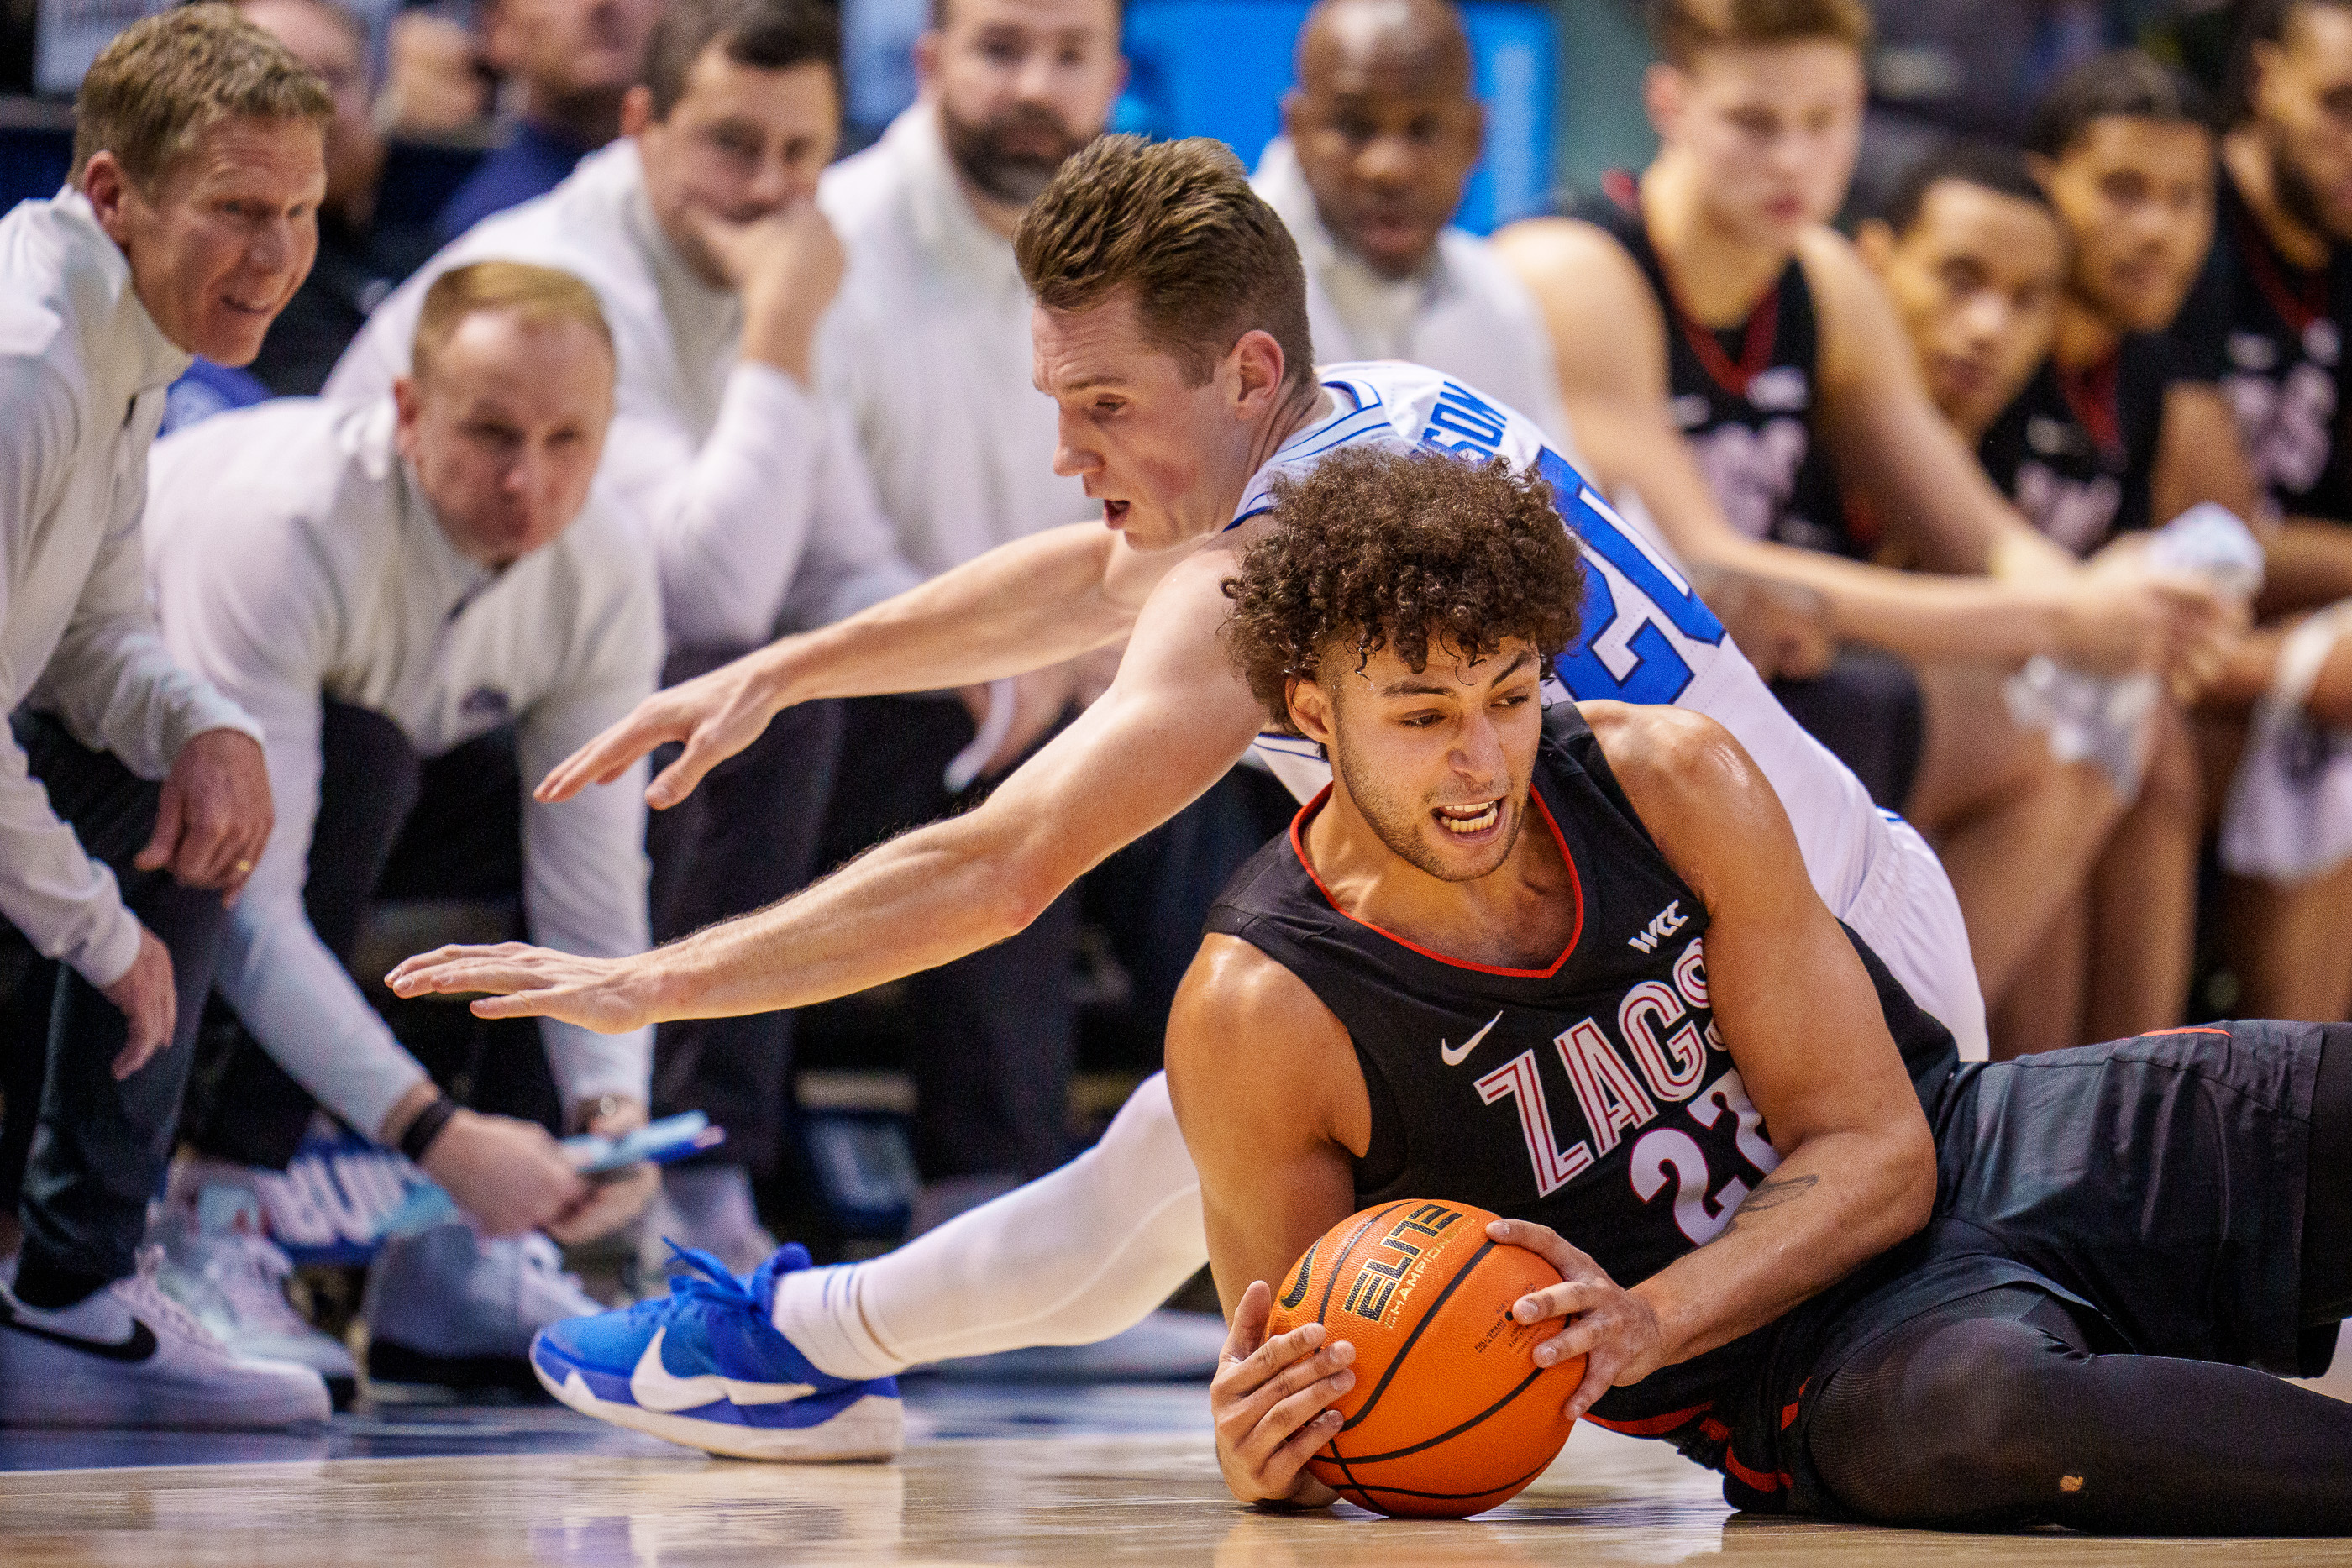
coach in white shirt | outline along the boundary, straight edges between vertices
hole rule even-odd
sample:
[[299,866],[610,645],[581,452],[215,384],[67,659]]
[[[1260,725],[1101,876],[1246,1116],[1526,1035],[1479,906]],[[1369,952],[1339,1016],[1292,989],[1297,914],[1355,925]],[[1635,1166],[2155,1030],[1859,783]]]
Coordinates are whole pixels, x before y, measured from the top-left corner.
[[[664,649],[649,552],[607,496],[591,488],[612,407],[612,345],[593,293],[567,273],[488,262],[444,273],[426,294],[413,376],[372,405],[288,399],[215,417],[156,446],[147,526],[155,603],[171,649],[260,721],[278,807],[276,824],[226,937],[215,983],[253,1037],[205,1075],[235,1086],[187,1135],[198,1151],[279,1168],[297,1152],[314,1098],[354,1127],[415,1159],[493,1236],[541,1228],[571,1240],[613,1229],[651,1197],[653,1178],[599,1189],[582,1180],[540,1125],[453,1106],[363,996],[344,966],[404,823],[429,820],[435,865],[513,865],[530,939],[572,952],[619,956],[648,945],[642,779],[554,806],[474,787],[496,768],[429,768],[488,737],[509,735],[523,779],[535,779],[652,692]],[[612,1134],[643,1123],[653,1031],[608,1036],[551,1024],[541,1029],[570,1127]],[[450,1346],[407,1344],[379,1321],[370,1359],[383,1376],[386,1341],[417,1356],[449,1353]]]
[[1307,272],[1311,331],[1323,361],[1406,359],[1460,377],[1534,419],[1557,442],[1567,438],[1549,336],[1532,298],[1480,238],[1451,225],[1480,152],[1486,116],[1473,94],[1473,55],[1458,12],[1449,0],[1322,0],[1309,15],[1297,42],[1297,85],[1284,101],[1285,133],[1264,152],[1253,184],[1291,229]]
[[[424,292],[442,271],[467,262],[501,258],[566,268],[593,287],[613,329],[618,359],[617,405],[600,476],[653,545],[670,649],[665,679],[694,675],[781,632],[828,622],[917,582],[877,503],[847,422],[815,393],[814,336],[842,277],[842,249],[813,198],[838,137],[837,26],[823,0],[669,0],[656,27],[646,79],[623,103],[624,138],[589,158],[550,194],[488,218],[448,246],[379,308],[326,384],[331,401],[373,402],[404,369]],[[716,775],[717,792],[656,814],[651,826],[653,936],[664,941],[783,897],[814,875],[840,740],[840,706],[814,704]],[[790,1014],[666,1024],[656,1044],[655,1110],[702,1109],[729,1129],[722,1164],[671,1168],[656,1230],[711,1250],[748,1272],[772,1246],[755,1226],[744,1169],[769,1166],[780,1154],[788,1097]]]
[[279,1425],[326,1416],[326,1387],[306,1368],[245,1368],[162,1299],[133,1260],[171,1144],[226,899],[243,886],[270,825],[268,788],[254,721],[166,653],[148,607],[140,529],[145,461],[171,384],[199,352],[230,366],[247,363],[311,262],[330,100],[316,81],[269,37],[219,7],[200,5],[132,26],[100,55],[80,92],[72,184],[51,200],[22,203],[0,223],[0,679],[13,733],[0,737],[0,884],[12,1149],[38,1107],[22,1192],[23,1252],[13,1292],[0,1292],[0,1379],[5,1418],[20,1424]]

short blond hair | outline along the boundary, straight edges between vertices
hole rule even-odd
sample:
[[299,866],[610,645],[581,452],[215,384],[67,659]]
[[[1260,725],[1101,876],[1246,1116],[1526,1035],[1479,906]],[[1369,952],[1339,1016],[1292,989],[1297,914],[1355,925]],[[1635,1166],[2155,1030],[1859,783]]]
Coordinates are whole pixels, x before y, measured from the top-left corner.
[[1156,346],[1178,358],[1191,384],[1202,384],[1245,332],[1264,329],[1284,350],[1286,385],[1310,386],[1315,371],[1302,261],[1288,229],[1251,185],[1245,170],[1227,145],[1204,137],[1153,143],[1132,134],[1104,135],[1066,162],[1024,214],[1013,243],[1024,278],[1038,304],[1054,312],[1087,309],[1128,288],[1144,329]]
[[1874,35],[1872,16],[1864,0],[1648,0],[1648,23],[1654,47],[1670,65],[1687,70],[1702,54],[1717,47],[1762,47],[1822,40],[1866,52]]
[[484,311],[510,311],[528,326],[549,326],[569,321],[589,328],[611,353],[614,347],[610,327],[594,290],[574,274],[552,267],[505,260],[486,260],[454,268],[436,278],[425,292],[412,347],[412,378],[427,376],[434,358],[468,316]]
[[309,120],[324,128],[335,110],[324,84],[274,37],[227,4],[207,3],[179,7],[133,23],[105,47],[86,75],[77,98],[73,177],[78,187],[93,154],[110,151],[131,181],[149,192],[205,131],[225,120]]

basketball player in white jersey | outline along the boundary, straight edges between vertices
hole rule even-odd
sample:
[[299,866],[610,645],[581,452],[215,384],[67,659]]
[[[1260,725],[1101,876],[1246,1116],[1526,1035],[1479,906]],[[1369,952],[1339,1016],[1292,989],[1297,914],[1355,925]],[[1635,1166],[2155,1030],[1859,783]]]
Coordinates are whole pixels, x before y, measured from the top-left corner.
[[[1108,138],[1069,161],[1028,213],[1015,245],[1033,296],[1037,383],[1061,405],[1058,468],[1082,476],[1107,525],[1077,524],[1011,543],[844,623],[785,641],[656,697],[541,784],[550,800],[613,779],[665,740],[685,747],[647,792],[656,808],[673,804],[785,706],[823,696],[917,689],[1018,674],[1126,636],[1128,649],[1111,690],[971,812],[891,841],[799,896],[632,959],[593,960],[515,945],[436,950],[393,971],[398,994],[490,992],[480,1016],[554,1016],[601,1030],[814,1003],[949,960],[1015,931],[1078,875],[1207,789],[1250,747],[1263,717],[1220,645],[1233,550],[1266,529],[1267,486],[1344,446],[1429,447],[1540,473],[1551,482],[1589,563],[1584,641],[1554,666],[1571,695],[1681,706],[1712,716],[1741,741],[1788,807],[1813,884],[1925,1007],[1980,1058],[1984,1022],[1958,906],[1934,855],[1907,824],[1874,810],[1856,779],[1795,724],[1655,546],[1632,533],[1526,419],[1435,371],[1392,361],[1310,368],[1302,266],[1288,235],[1221,143]],[[872,1263],[818,1270],[793,1246],[740,1281],[711,1263],[661,1306],[579,1320],[542,1333],[533,1352],[543,1382],[573,1408],[717,1452],[785,1459],[889,1454],[899,1442],[895,1373],[914,1363],[1032,1344],[1084,1343],[1122,1330],[1163,1301],[1205,1258],[1198,1185],[1159,1077],[1133,1096],[1094,1151]],[[1270,758],[1296,789],[1321,785],[1321,758],[1297,744]]]

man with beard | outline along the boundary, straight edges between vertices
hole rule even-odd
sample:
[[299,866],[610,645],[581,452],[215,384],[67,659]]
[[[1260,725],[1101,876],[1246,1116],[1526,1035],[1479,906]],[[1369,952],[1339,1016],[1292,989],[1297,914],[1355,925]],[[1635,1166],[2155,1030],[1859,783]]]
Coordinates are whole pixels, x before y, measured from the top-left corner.
[[1283,103],[1285,135],[1267,147],[1253,183],[1294,234],[1307,268],[1310,324],[1328,361],[1410,360],[1462,378],[1528,414],[1557,442],[1567,438],[1551,348],[1535,301],[1481,239],[1450,225],[1481,152],[1486,113],[1473,93],[1473,56],[1458,9],[1448,0],[1321,0],[1297,37],[1297,85]]
[[[2081,556],[2210,499],[2244,517],[2253,509],[2235,429],[2217,388],[2190,375],[2163,334],[2199,270],[2210,235],[2214,141],[2189,81],[2136,50],[2088,60],[2053,87],[2032,119],[2030,158],[2007,148],[1965,142],[1927,158],[1906,177],[1885,221],[1864,224],[1856,241],[1895,303],[1938,411],[1997,485],[2042,533]],[[2108,833],[2080,894],[2057,914],[2036,946],[2039,959],[1993,1017],[1994,1037],[2021,1053],[2132,1035],[2179,1022],[2189,988],[2201,800],[2190,736],[2174,706],[2158,704],[2143,728],[2146,760],[2127,809]]]
[[[646,80],[624,103],[625,135],[545,196],[485,221],[442,252],[379,308],[327,384],[330,400],[376,402],[407,370],[425,293],[439,275],[465,263],[507,259],[562,268],[593,287],[616,343],[616,409],[598,474],[649,537],[660,573],[670,680],[684,678],[782,630],[819,626],[915,582],[919,575],[898,557],[849,430],[814,392],[816,330],[841,277],[841,249],[813,196],[838,137],[837,28],[818,0],[673,0],[656,29]],[[659,940],[773,901],[812,875],[839,740],[840,709],[818,704],[737,763],[708,803],[656,818],[651,832],[653,934]],[[702,1109],[729,1128],[728,1165],[671,1167],[656,1230],[738,1260],[764,1256],[745,1168],[768,1166],[780,1150],[791,1022],[779,1017],[665,1030],[656,1044],[655,1112]]]
[[[1082,486],[1054,472],[1055,410],[1031,384],[1030,305],[1011,238],[1029,204],[1067,158],[1100,134],[1125,78],[1118,6],[1110,0],[938,0],[914,53],[919,96],[874,146],[826,172],[818,198],[848,254],[845,282],[821,342],[820,372],[830,397],[849,413],[904,556],[928,575],[943,573],[999,545],[1088,514]],[[1080,894],[1073,892],[1016,937],[908,982],[914,1010],[954,1050],[918,1051],[917,1160],[925,1182],[917,1228],[1059,1164],[1076,1008],[1066,977],[1075,960]],[[968,710],[944,693],[864,697],[848,703],[842,771],[860,786],[836,795],[824,860],[833,863],[893,833],[950,814],[975,765],[991,779],[1108,681],[1110,664],[1096,655],[997,684]],[[1253,851],[1263,826],[1242,820],[1238,783],[1223,787],[1123,857],[1096,902],[1136,986],[1135,1008],[1155,1040],[1211,892]]]

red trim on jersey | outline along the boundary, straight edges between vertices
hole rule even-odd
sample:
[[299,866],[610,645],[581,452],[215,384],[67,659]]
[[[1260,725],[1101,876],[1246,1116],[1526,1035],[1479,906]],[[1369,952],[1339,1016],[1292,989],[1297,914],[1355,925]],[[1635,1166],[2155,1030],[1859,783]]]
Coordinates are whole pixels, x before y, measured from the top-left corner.
[[1778,278],[1746,318],[1741,359],[1736,365],[1724,351],[1716,331],[1700,322],[1686,308],[1664,253],[1658,253],[1661,274],[1667,285],[1668,303],[1690,347],[1710,376],[1725,392],[1745,400],[1753,379],[1770,365],[1776,340],[1780,289]]
[[[1726,392],[1745,401],[1751,381],[1770,365],[1776,342],[1780,285],[1778,276],[1745,318],[1741,359],[1736,365],[1724,351],[1715,331],[1698,321],[1685,304],[1671,265],[1652,235],[1648,242],[1664,284],[1665,304],[1687,342],[1711,378]],[[1640,210],[1638,181],[1625,170],[1612,170],[1602,175],[1601,189],[1610,199],[1642,224],[1646,236],[1646,219]]]
[[1712,1410],[1711,1403],[1664,1415],[1628,1420],[1617,1420],[1597,1416],[1588,1412],[1581,1419],[1622,1435],[1636,1437],[1659,1437],[1675,1430]]
[[2226,1039],[2230,1037],[2228,1030],[2205,1026],[2184,1026],[2169,1029],[2145,1032],[2141,1035],[2134,1038],[2147,1038],[2192,1033],[2213,1034]]
[[1389,940],[1432,959],[1455,967],[1507,977],[1548,978],[1557,974],[1575,949],[1580,938],[1584,915],[1580,879],[1559,827],[1538,792],[1530,788],[1529,798],[1551,832],[1564,865],[1568,868],[1576,900],[1576,914],[1570,936],[1558,957],[1548,967],[1540,969],[1496,967],[1461,959],[1430,949],[1353,915],[1339,904],[1319,875],[1304,848],[1303,834],[1307,820],[1328,801],[1333,788],[1328,784],[1295,816],[1288,837],[1296,857],[1333,909],[1343,916]]
[[2105,461],[2118,465],[2124,457],[2118,392],[2121,348],[2078,371],[2053,364],[2055,377],[2071,412],[2092,435]]
[[2303,269],[2283,256],[2258,224],[2231,212],[2231,226],[2238,248],[2257,285],[2273,308],[2300,336],[2317,319],[2330,313],[2329,281],[2325,269]]

